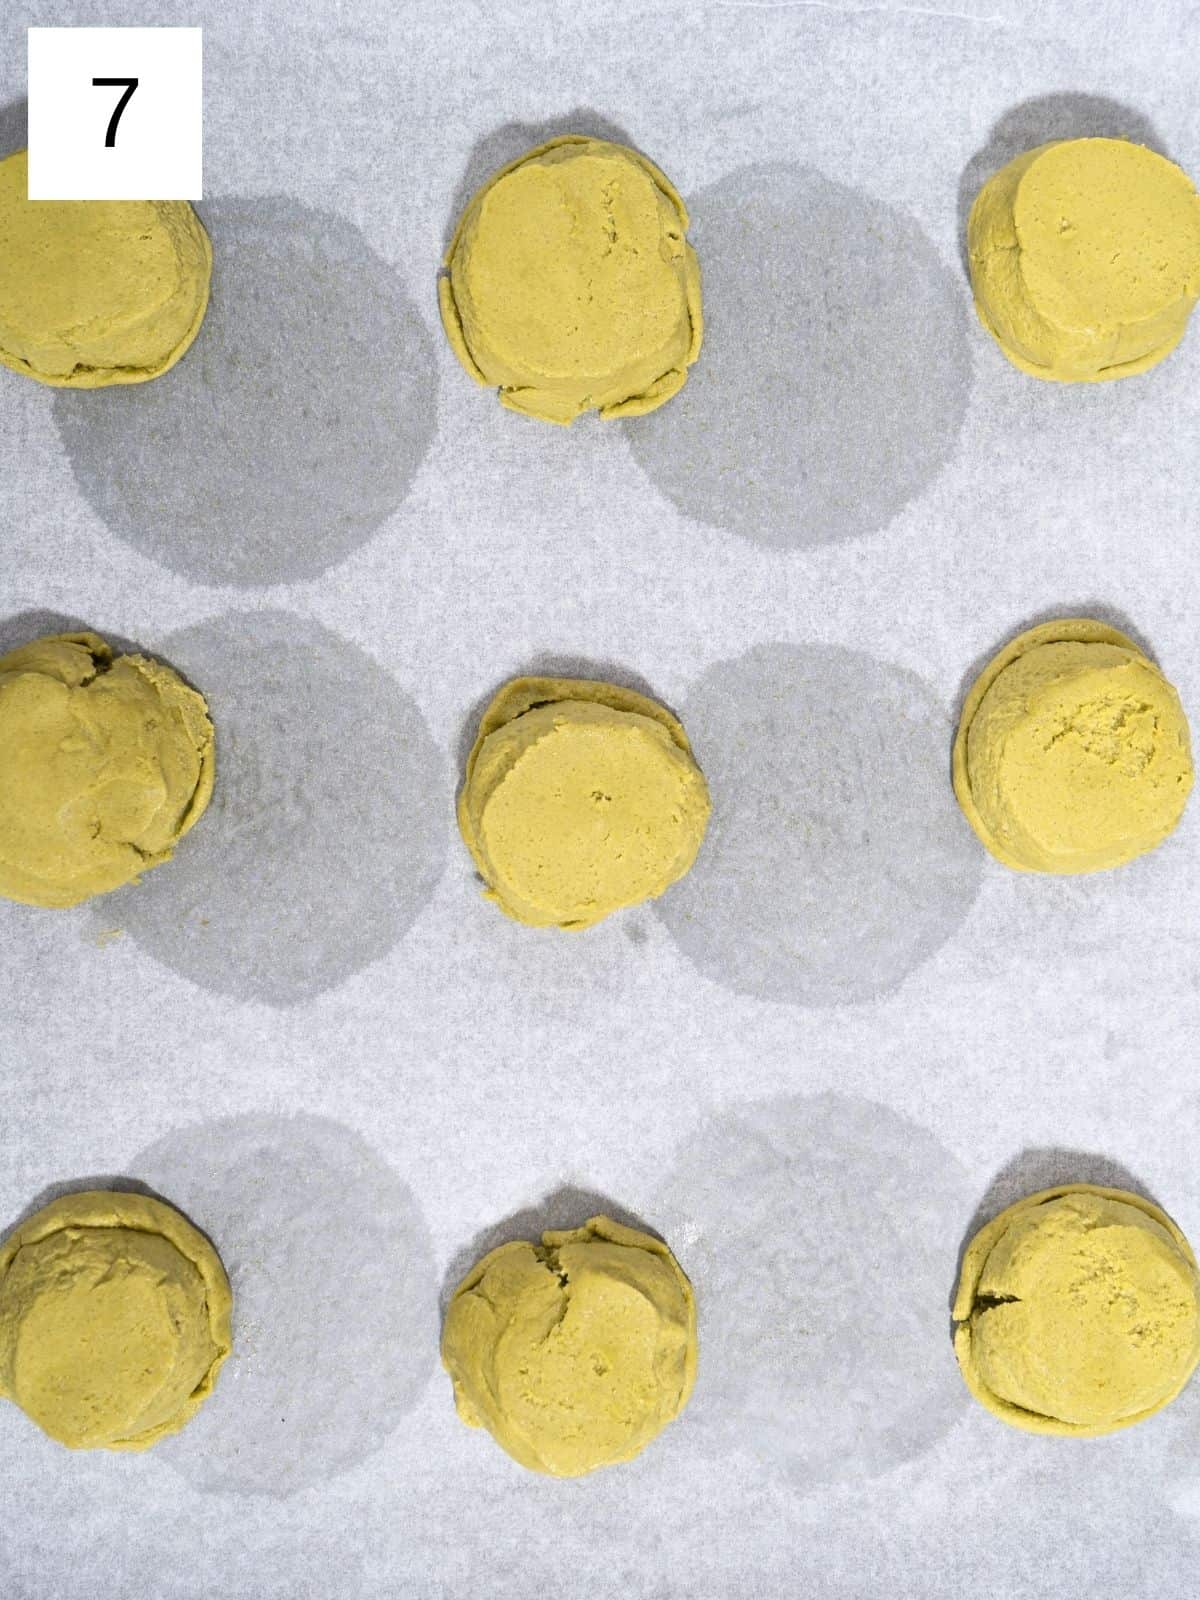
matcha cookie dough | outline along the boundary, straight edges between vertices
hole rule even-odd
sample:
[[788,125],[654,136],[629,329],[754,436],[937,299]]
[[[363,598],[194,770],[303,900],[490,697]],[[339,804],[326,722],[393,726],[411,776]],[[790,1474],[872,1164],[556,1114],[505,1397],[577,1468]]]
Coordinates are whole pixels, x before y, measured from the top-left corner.
[[186,351],[198,332],[208,302],[212,257],[208,236],[189,203],[157,201],[28,201],[27,196],[27,155],[22,151],[0,161],[0,363],[46,384],[84,388],[142,382],[166,372]]
[[219,1258],[206,1237],[168,1204],[139,1194],[93,1191],[59,1198],[21,1224],[0,1248],[0,1395],[13,1401],[49,1436],[72,1449],[141,1450],[183,1427],[209,1394],[231,1347],[231,1291]]
[[1041,1434],[1099,1435],[1132,1425],[1158,1412],[1181,1392],[1200,1359],[1200,1278],[1191,1248],[1177,1226],[1155,1204],[1129,1192],[1078,1184],[1042,1191],[1012,1205],[980,1230],[966,1251],[953,1310],[956,1355],[969,1390],[988,1410],[1014,1427]]
[[1167,159],[1142,146],[1116,139],[1086,138],[1044,144],[1014,159],[983,186],[972,207],[967,231],[970,268],[978,316],[1011,362],[1032,376],[1064,382],[1104,381],[1145,371],[1164,358],[1180,340],[1200,291],[1200,198],[1187,175]]
[[495,174],[467,205],[448,251],[439,285],[441,316],[451,347],[466,371],[480,384],[498,388],[502,405],[560,425],[593,408],[603,417],[647,414],[680,390],[700,349],[702,334],[700,276],[695,253],[685,237],[689,219],[681,198],[661,171],[638,152],[615,143],[570,134],[539,146]]
[[1127,636],[1097,620],[1065,619],[1035,626],[1009,643],[984,670],[966,697],[953,754],[953,782],[960,805],[983,844],[1000,861],[1015,870],[1055,874],[1080,874],[1118,866],[1158,846],[1178,824],[1194,781],[1188,725],[1175,689]]
[[461,833],[492,898],[509,917],[528,925],[583,929],[620,909],[659,895],[692,867],[711,813],[708,791],[681,724],[660,705],[633,691],[591,680],[520,678],[510,681],[489,704],[468,760],[457,812]]
[[446,1314],[441,1358],[452,1379],[458,1414],[470,1427],[484,1426],[511,1457],[530,1470],[561,1477],[577,1476],[633,1458],[684,1409],[693,1387],[697,1361],[696,1312],[690,1284],[666,1245],[651,1235],[599,1216],[577,1229],[543,1233],[542,1244],[510,1242],[484,1256],[457,1287]]
[[0,657],[0,896],[40,907],[68,907],[137,879],[141,873],[168,860],[177,842],[204,813],[214,786],[214,736],[204,700],[164,664],[135,654],[114,658],[111,648],[94,632],[49,636]]

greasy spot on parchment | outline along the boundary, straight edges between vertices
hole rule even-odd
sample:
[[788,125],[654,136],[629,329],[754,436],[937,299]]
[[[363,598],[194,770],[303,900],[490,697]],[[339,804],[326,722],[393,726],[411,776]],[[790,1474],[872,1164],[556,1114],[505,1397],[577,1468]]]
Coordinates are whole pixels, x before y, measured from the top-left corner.
[[713,796],[713,819],[695,867],[654,906],[680,948],[712,980],[741,993],[794,1004],[819,1005],[869,1001],[894,989],[956,932],[973,903],[981,879],[982,855],[954,800],[948,773],[951,718],[924,681],[909,670],[842,647],[770,644],[706,670],[680,712]]
[[378,1449],[417,1401],[432,1371],[436,1352],[437,1286],[427,1225],[418,1203],[397,1174],[364,1139],[338,1122],[310,1116],[255,1115],[216,1120],[177,1129],[143,1151],[132,1164],[132,1173],[179,1206],[212,1237],[231,1280],[234,1298],[234,1348],[212,1395],[186,1429],[156,1448],[156,1459],[165,1459],[200,1489],[287,1496],[348,1469]]
[[288,198],[218,201],[200,208],[214,246],[214,272],[211,302],[193,348],[171,372],[150,383],[54,396],[54,414],[80,490],[110,529],[144,554],[196,582],[247,586],[311,580],[364,544],[404,501],[434,434],[437,378],[432,336],[397,275],[351,222]]
[[313,621],[282,611],[230,613],[166,639],[162,652],[206,697],[216,730],[217,782],[209,810],[166,865],[101,903],[104,925],[124,927],[142,948],[185,977],[218,993],[285,1006],[312,998],[389,953],[426,905],[443,867],[450,814],[446,765],[416,704],[383,668],[354,644]]
[[649,478],[688,516],[775,548],[810,548],[881,530],[928,487],[951,457],[966,413],[972,377],[965,292],[914,218],[804,167],[776,164],[741,169],[688,199],[701,270],[706,328],[703,350],[684,390],[660,411],[624,424],[635,457]]
[[974,1197],[965,1171],[929,1130],[883,1104],[829,1093],[767,1100],[711,1119],[686,1141],[656,1203],[655,1213],[695,1286],[700,1314],[701,1377],[684,1421],[689,1445],[717,1458],[735,1449],[753,1453],[803,1491],[837,1480],[870,1477],[923,1453],[954,1423],[967,1401],[949,1341],[948,1296],[954,1273],[956,1244]]

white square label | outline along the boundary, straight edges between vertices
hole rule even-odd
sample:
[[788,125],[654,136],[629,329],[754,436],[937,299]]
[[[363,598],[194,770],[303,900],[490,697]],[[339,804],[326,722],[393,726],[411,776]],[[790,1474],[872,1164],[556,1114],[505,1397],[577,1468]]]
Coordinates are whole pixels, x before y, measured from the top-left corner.
[[29,28],[28,37],[29,199],[34,200],[109,199],[200,199],[202,195],[202,30],[198,28],[80,28]]

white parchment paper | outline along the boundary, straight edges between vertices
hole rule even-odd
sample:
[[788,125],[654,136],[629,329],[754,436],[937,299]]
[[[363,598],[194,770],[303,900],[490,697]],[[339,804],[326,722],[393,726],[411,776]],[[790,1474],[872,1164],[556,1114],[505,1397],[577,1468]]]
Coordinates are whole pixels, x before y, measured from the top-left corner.
[[[57,394],[0,371],[0,646],[71,620],[164,654],[207,692],[221,740],[218,799],[169,867],[92,908],[53,914],[0,904],[0,1224],[72,1184],[141,1183],[177,1202],[216,1238],[236,1288],[236,1349],[212,1401],[184,1434],[143,1456],[67,1453],[0,1406],[0,1594],[7,1600],[273,1600],[477,1597],[1041,1596],[1190,1597],[1200,1561],[1200,1387],[1152,1423],[1100,1442],[1021,1437],[968,1404],[950,1350],[948,1304],[963,1236],[1018,1194],[1065,1179],[1110,1181],[1150,1192],[1199,1244],[1200,811],[1157,854],[1115,874],[1054,882],[1008,874],[979,850],[949,796],[949,740],[962,689],[998,643],[1037,617],[1084,611],[1114,619],[1147,642],[1200,726],[1200,641],[1195,622],[1200,334],[1147,377],[1089,388],[1040,385],[1011,369],[973,319],[960,248],[965,211],[980,181],[1022,147],[1064,134],[1129,134],[1200,172],[1195,11],[1181,0],[962,0],[956,8],[805,3],[219,0],[28,0],[0,18],[0,144],[20,144],[25,25],[180,23],[205,27],[207,220],[216,253],[213,305],[195,348],[167,378],[133,389]],[[434,273],[458,207],[494,166],[565,128],[628,139],[664,166],[690,203],[710,322],[703,356],[682,395],[650,419],[557,431],[505,413],[459,371],[437,328]],[[538,1480],[457,1421],[436,1359],[439,1303],[480,1249],[606,1208],[663,1231],[697,1284],[702,1368],[692,1408],[639,1462],[577,1483]],[[597,673],[648,687],[681,713],[715,791],[715,825],[694,875],[664,900],[575,937],[515,928],[482,900],[453,824],[453,789],[481,705],[504,678],[526,669]]]

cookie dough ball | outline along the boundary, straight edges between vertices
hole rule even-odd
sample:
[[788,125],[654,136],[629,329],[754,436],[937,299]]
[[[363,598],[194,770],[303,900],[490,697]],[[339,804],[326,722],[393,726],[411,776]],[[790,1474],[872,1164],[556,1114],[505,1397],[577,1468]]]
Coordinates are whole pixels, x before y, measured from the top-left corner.
[[582,929],[621,909],[659,895],[691,868],[703,838],[711,809],[707,787],[680,723],[656,702],[619,686],[587,680],[521,677],[504,686],[488,707],[469,758],[458,804],[459,827],[492,899],[508,916],[527,925]]
[[46,637],[0,657],[0,896],[39,907],[67,907],[137,879],[141,873],[169,859],[177,842],[203,814],[213,790],[215,738],[204,700],[165,665],[138,655],[117,657],[98,634],[83,632]]
[[208,302],[212,257],[208,235],[187,202],[143,201],[28,201],[26,151],[0,161],[0,363],[49,385],[91,388],[147,381],[167,371],[186,351],[197,334]]
[[1200,1359],[1200,1278],[1192,1251],[1176,1224],[1154,1204],[1132,1193],[1080,1184],[1042,1191],[1014,1204],[980,1230],[966,1252],[953,1311],[956,1354],[967,1386],[985,1407],[1011,1426],[1042,1434],[1098,1435],[1129,1426],[1159,1411],[1181,1392]]
[[508,1243],[484,1256],[457,1287],[447,1312],[442,1341],[442,1360],[452,1378],[458,1414],[470,1427],[485,1426],[505,1451],[527,1469],[556,1476],[577,1476],[633,1458],[685,1407],[695,1379],[697,1351],[695,1306],[690,1284],[666,1245],[652,1236],[600,1216],[578,1229],[543,1233],[542,1244]]
[[1122,140],[1089,138],[1043,144],[1013,160],[983,186],[973,205],[967,229],[970,267],[978,315],[1010,361],[1033,376],[1065,382],[1102,381],[1145,371],[1164,358],[1180,340],[1200,290],[1200,199],[1186,173],[1152,150]]
[[593,408],[604,417],[645,414],[661,405],[681,388],[700,349],[702,334],[700,279],[696,255],[685,237],[689,217],[680,197],[662,172],[638,152],[614,143],[574,135],[553,139],[497,172],[474,197],[459,220],[439,285],[442,322],[460,364],[481,384],[498,388],[502,405],[547,421],[565,424]]
[[954,750],[953,775],[957,799],[980,839],[998,860],[1016,870],[1056,874],[1080,874],[1118,866],[1158,846],[1178,824],[1194,780],[1188,725],[1175,689],[1129,638],[1115,629],[1088,619],[1066,619],[1037,626],[1014,639],[989,664],[966,697]]
[[219,1259],[210,1242],[171,1206],[141,1195],[94,1190],[58,1199],[21,1224],[0,1249],[0,1395],[12,1400],[51,1437],[73,1449],[141,1450],[183,1427],[206,1398],[231,1347],[231,1291]]

